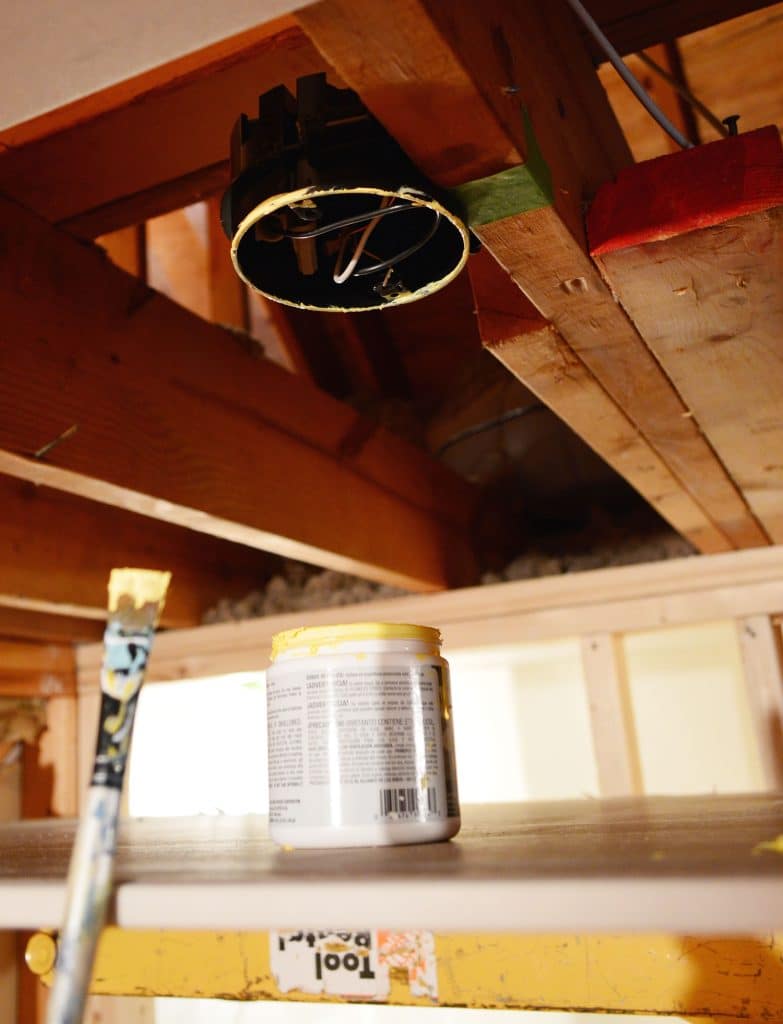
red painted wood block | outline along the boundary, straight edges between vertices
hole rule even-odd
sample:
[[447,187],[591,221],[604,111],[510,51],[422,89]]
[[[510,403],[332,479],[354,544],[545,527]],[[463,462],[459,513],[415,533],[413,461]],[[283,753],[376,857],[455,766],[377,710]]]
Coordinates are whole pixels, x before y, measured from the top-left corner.
[[755,131],[667,155],[634,165],[620,172],[616,180],[603,186],[598,193],[587,217],[590,251],[596,256],[637,244],[659,240],[783,204],[783,149],[777,127],[770,126]]

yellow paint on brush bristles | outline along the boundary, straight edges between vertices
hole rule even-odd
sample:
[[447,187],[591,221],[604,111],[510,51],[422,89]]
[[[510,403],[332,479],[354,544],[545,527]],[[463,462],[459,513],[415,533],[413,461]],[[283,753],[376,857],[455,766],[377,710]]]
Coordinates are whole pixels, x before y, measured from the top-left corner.
[[171,577],[171,572],[141,569],[124,568],[111,570],[108,588],[109,593],[108,610],[112,613],[129,604],[134,608],[138,609],[148,605],[158,605],[162,611]]

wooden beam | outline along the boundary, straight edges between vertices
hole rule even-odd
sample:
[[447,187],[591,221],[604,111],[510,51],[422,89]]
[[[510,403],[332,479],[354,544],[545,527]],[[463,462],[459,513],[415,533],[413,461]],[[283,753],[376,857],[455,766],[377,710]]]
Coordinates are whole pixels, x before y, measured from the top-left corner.
[[[777,73],[781,32],[783,28],[783,5],[779,2],[771,6],[707,29],[680,40],[679,45],[689,84],[696,96],[719,117],[741,113],[739,126],[742,133],[783,121],[783,76]],[[702,121],[704,142],[720,138],[714,129]]]
[[[301,625],[328,625],[351,620],[351,615],[379,621],[437,622],[443,634],[445,647],[454,651],[505,644],[561,639],[605,631],[608,623],[618,633],[731,619],[760,614],[774,616],[783,606],[783,546],[606,569],[377,601],[359,606],[268,616],[258,619],[166,632],[157,637],[151,658],[148,681],[196,678],[242,671],[262,671],[267,665],[274,633]],[[98,691],[102,644],[80,646],[77,650],[80,694]]]
[[98,620],[57,614],[45,613],[12,607],[0,606],[0,638],[12,640],[29,640],[60,644],[97,642],[103,634],[103,625]]
[[316,44],[426,173],[441,185],[453,185],[527,162],[526,184],[535,183],[534,200],[521,199],[521,212],[472,214],[472,227],[491,252],[592,373],[731,547],[766,543],[766,537],[664,373],[606,287],[583,248],[582,201],[629,160],[628,150],[564,3],[510,3],[494,0],[479,5],[457,0],[446,5],[413,0],[391,6],[380,0],[365,3],[361,21],[355,19],[349,0],[324,0],[297,15]]
[[254,113],[260,93],[282,83],[293,89],[297,77],[323,69],[324,63],[300,31],[286,23],[284,27],[270,25],[270,33],[247,40],[243,49],[207,58],[203,64],[191,68],[166,87],[155,84],[116,107],[25,146],[0,153],[0,192],[14,197],[52,222],[66,222],[72,232],[94,237],[188,204],[224,187],[228,182],[228,156],[230,128],[241,112]]
[[590,371],[551,325],[544,320],[505,274],[498,275],[491,256],[484,251],[470,258],[470,267],[483,343],[495,357],[528,387],[636,489],[670,524],[705,554],[730,549],[728,541],[709,519]]
[[[6,329],[14,335],[16,345],[0,347],[0,471],[254,547],[418,589],[432,589],[467,580],[477,571],[466,535],[473,516],[474,491],[432,459],[259,356],[233,334],[199,319],[108,264],[96,248],[76,241],[11,202],[0,202],[1,276]],[[76,423],[79,431],[38,460],[30,456]]]
[[776,542],[783,542],[783,462],[775,455],[783,450],[783,355],[779,344],[783,331],[783,153],[777,128],[772,127],[638,165],[600,193],[590,215],[591,243],[603,273],[678,390],[769,536]]
[[223,230],[220,218],[220,197],[213,197],[206,202],[208,242],[208,263],[209,319],[214,322],[245,331],[249,328],[248,300],[246,286],[236,273],[230,257],[230,244]]
[[738,619],[737,628],[745,680],[745,691],[758,751],[765,788],[769,790],[783,790],[783,641],[780,628],[773,623],[770,616],[756,615]]
[[361,20],[355,17],[350,0],[323,0],[297,13],[298,20],[337,72],[353,88],[429,177],[448,188],[516,166],[539,147],[552,177],[552,192],[557,209],[578,237],[582,232],[580,205],[584,189],[594,190],[629,161],[630,155],[576,31],[571,15],[562,4],[511,3],[495,0],[479,5],[459,0],[445,4],[427,0],[407,0],[392,7],[380,0],[364,3]]
[[210,319],[211,301],[209,282],[209,258],[206,231],[206,227],[203,203],[186,209],[175,210],[147,222],[149,275],[148,282],[152,288],[204,319]]
[[25,643],[0,640],[0,695],[10,697],[54,697],[73,695],[76,691],[76,678],[73,648],[69,646],[49,644]]
[[[774,5],[777,0],[654,0],[589,0],[587,6],[615,47],[623,54],[629,54],[709,27],[750,12]],[[606,60],[605,55],[593,40],[586,40],[595,62]]]
[[[111,568],[128,564],[144,568],[168,567],[174,574],[163,617],[164,626],[199,625],[204,613],[223,596],[239,597],[262,585],[273,570],[273,560],[257,551],[149,519],[51,489],[0,475],[0,610],[0,633],[18,626],[22,637],[53,629],[52,640],[74,629],[74,641],[93,631],[86,619],[102,627],[106,614],[107,581]],[[69,620],[58,625],[51,620],[59,615]]]
[[585,686],[587,694],[594,753],[598,772],[599,792],[601,796],[629,796],[643,794],[642,768],[636,733],[629,681],[621,637],[604,632],[581,636],[581,652]]
[[[769,539],[747,507],[746,502],[691,415],[689,409],[619,305],[613,299],[587,255],[576,250],[566,228],[541,210],[482,226],[478,232],[494,255],[534,302],[669,469],[731,546],[738,548],[766,544]],[[574,276],[566,278],[555,271],[567,263]]]
[[104,249],[112,263],[132,275],[146,282],[147,276],[146,230],[144,223],[127,227],[96,238],[96,243]]
[[[694,144],[702,142],[693,108],[675,91],[673,86],[644,62],[647,57],[676,81],[685,84],[685,73],[678,46],[675,42],[652,47],[640,54],[629,54],[624,61],[653,100],[685,137]],[[599,69],[598,73],[613,109],[622,127],[636,161],[651,159],[680,147],[649,114],[610,64],[606,64]]]

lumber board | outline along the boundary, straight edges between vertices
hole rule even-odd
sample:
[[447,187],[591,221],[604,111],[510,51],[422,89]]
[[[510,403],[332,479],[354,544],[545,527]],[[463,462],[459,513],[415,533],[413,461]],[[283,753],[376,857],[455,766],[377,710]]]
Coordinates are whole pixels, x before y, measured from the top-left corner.
[[499,0],[478,5],[459,0],[445,5],[412,0],[392,6],[377,0],[364,4],[362,20],[356,21],[349,0],[324,0],[298,13],[298,19],[320,50],[424,171],[439,184],[450,186],[525,163],[551,201],[484,223],[472,222],[474,231],[545,319],[549,320],[732,548],[769,542],[732,481],[688,414],[687,408],[600,277],[584,249],[581,205],[584,199],[629,162],[631,155],[564,4],[507,4]]
[[0,606],[0,637],[11,640],[28,640],[50,642],[60,644],[96,642],[102,637],[104,625],[95,619],[34,610],[27,608]]
[[76,665],[73,646],[68,645],[35,643],[0,640],[0,695],[14,697],[57,697],[74,695],[76,691]]
[[[261,357],[255,342],[248,346],[232,332],[204,322],[109,264],[97,248],[76,240],[9,201],[0,202],[3,329],[10,341],[0,347],[0,471],[264,550],[418,589],[432,589],[468,580],[477,571],[467,535],[474,513],[474,489],[423,453]],[[76,423],[79,430],[40,458],[31,455]]]
[[[437,1007],[513,1010],[673,1015],[708,1024],[716,1019],[736,1023],[775,1019],[781,1013],[780,958],[783,948],[781,935],[736,938],[715,936],[547,934],[543,935],[491,934],[471,932],[434,933],[432,954],[437,973]],[[281,991],[272,964],[275,934],[258,932],[129,931],[110,926],[101,936],[92,989],[116,995],[146,993],[179,998],[233,998],[245,1000],[352,1002],[351,998],[323,992],[313,996],[299,990]],[[387,993],[378,1000],[393,1005],[433,1006],[433,994],[423,994],[407,976],[393,973]]]
[[690,540],[699,551],[710,553],[729,550],[732,545],[675,477],[653,448],[552,325],[545,321],[505,274],[497,274],[488,253],[479,253],[471,258],[470,271],[477,307],[479,327],[483,342],[490,352],[532,391],[638,491],[675,529]]
[[230,244],[224,232],[220,218],[220,197],[214,197],[206,202],[207,222],[207,240],[208,260],[207,273],[209,297],[209,319],[213,322],[245,331],[249,328],[248,297],[245,284],[236,273],[230,258]]
[[770,790],[783,790],[783,639],[780,629],[769,616],[757,615],[738,619],[737,628],[743,665],[745,689],[765,787]]
[[[700,430],[700,423],[662,369],[629,318],[611,296],[587,254],[575,253],[563,226],[535,211],[522,217],[513,217],[480,227],[479,233],[498,261],[518,283],[524,282],[525,291],[659,456],[734,548],[767,544],[770,537],[751,512],[744,497]],[[555,272],[567,259],[576,276],[566,279]],[[549,253],[547,262],[538,258],[541,250]]]
[[623,170],[615,180],[604,185],[589,209],[588,226],[591,255],[598,257],[636,245],[654,242],[723,223],[731,219],[769,210],[783,202],[783,150],[778,129],[773,125],[758,130],[643,162]]
[[[130,928],[232,929],[301,928],[304,906],[309,928],[333,927],[336,920],[349,927],[519,933],[667,931],[690,934],[746,934],[775,929],[783,912],[782,859],[773,851],[756,851],[783,829],[783,796],[754,794],[737,796],[671,797],[563,801],[465,808],[462,833],[450,843],[353,850],[279,850],[266,838],[266,822],[257,816],[132,820],[120,823],[113,923]],[[53,821],[5,825],[0,830],[0,927],[57,925],[75,822]]]
[[588,704],[594,753],[598,774],[600,794],[605,797],[639,795],[644,792],[641,762],[636,734],[630,686],[621,637],[616,634],[601,632],[584,635],[581,639],[581,659]]
[[[779,73],[780,40],[783,29],[783,3],[777,3],[709,28],[680,40],[680,47],[692,91],[713,111],[720,111],[722,117],[728,112],[741,114],[739,125],[741,134],[774,123],[780,125],[783,108],[783,82]],[[704,129],[704,141],[720,138],[714,129]]]
[[0,475],[0,631],[13,628],[15,609],[21,635],[34,635],[27,630],[55,629],[56,624],[50,620],[58,614],[73,621],[61,623],[56,632],[66,637],[68,628],[78,630],[73,639],[85,639],[86,621],[105,622],[108,578],[112,568],[128,564],[142,568],[168,568],[173,575],[162,620],[166,627],[200,624],[203,614],[223,596],[239,597],[262,585],[274,569],[274,560],[259,551],[206,536],[57,491]]
[[198,204],[185,209],[176,210],[145,222],[148,243],[149,267],[148,283],[154,289],[203,319],[211,320],[211,305],[208,240],[201,228],[205,226],[200,221],[206,204]]
[[[677,389],[768,535],[776,542],[783,540],[783,444],[783,284],[783,152],[776,127],[706,146],[693,153],[675,154],[641,165],[638,173],[624,174],[597,199],[589,224],[601,270]],[[630,193],[651,199],[633,206]]]
[[[614,568],[376,601],[351,607],[269,616],[257,619],[164,632],[157,638],[146,677],[150,683],[266,669],[274,633],[304,625],[330,625],[355,619],[436,623],[443,636],[446,652],[488,646],[561,639],[609,630],[619,633],[758,615],[778,616],[783,608],[783,546]],[[85,645],[76,650],[80,693],[98,692],[102,644]]]
[[270,35],[251,39],[244,50],[218,56],[180,76],[169,85],[154,85],[119,106],[23,146],[0,153],[0,190],[54,222],[65,222],[71,232],[93,237],[183,206],[227,186],[229,138],[232,125],[241,112],[254,113],[260,93],[281,83],[293,89],[298,76],[324,69],[323,61],[298,29],[289,25]]
[[106,252],[111,262],[128,273],[147,281],[146,225],[139,224],[121,229],[99,237],[96,241]]
[[[666,41],[699,31],[740,16],[773,5],[776,0],[658,0],[652,3],[647,0],[589,0],[589,11],[621,54],[630,54]],[[603,61],[607,58],[594,41],[589,40],[588,44],[595,62]]]
[[631,160],[627,147],[564,4],[541,5],[531,2],[513,5],[497,0],[478,5],[459,0],[447,4],[417,0],[407,0],[392,7],[378,0],[363,4],[362,18],[356,20],[350,0],[324,0],[298,12],[296,18],[340,76],[353,88],[427,175],[447,188],[487,176],[522,163],[539,147],[547,166],[554,203],[575,234],[582,235],[580,206],[584,189],[593,190]]

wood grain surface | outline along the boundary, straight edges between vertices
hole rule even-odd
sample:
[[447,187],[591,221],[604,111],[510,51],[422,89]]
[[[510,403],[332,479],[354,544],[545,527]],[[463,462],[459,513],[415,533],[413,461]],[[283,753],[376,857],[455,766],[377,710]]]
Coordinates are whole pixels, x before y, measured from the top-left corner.
[[[334,925],[336,921],[369,927],[421,927],[445,930],[578,931],[680,930],[692,933],[738,933],[778,928],[783,921],[783,857],[760,846],[783,833],[783,795],[637,798],[487,806],[468,810],[464,827],[456,841],[433,845],[344,850],[280,850],[267,839],[265,820],[254,816],[134,820],[120,826],[114,922],[129,927],[236,929]],[[4,826],[0,832],[0,926],[42,926],[56,923],[63,896],[65,874],[75,823],[50,821]]]

